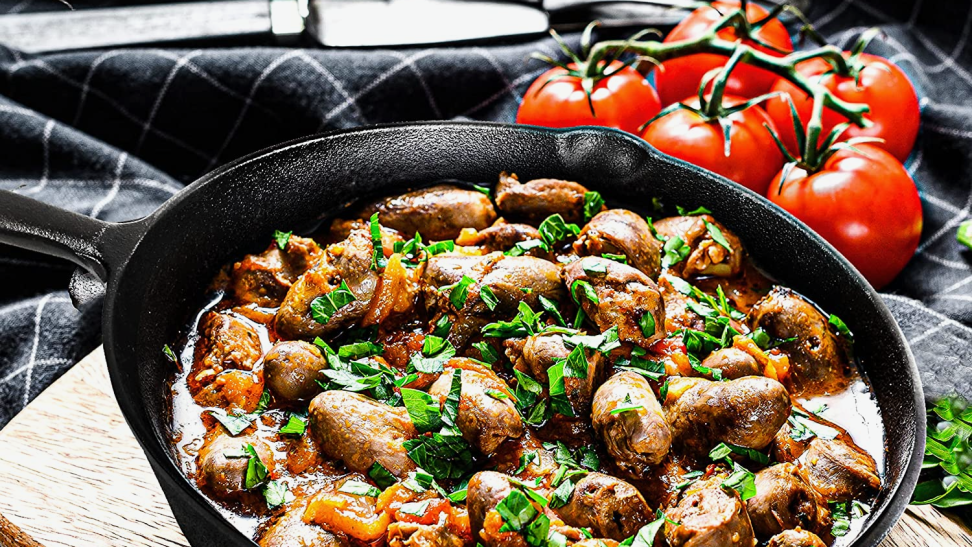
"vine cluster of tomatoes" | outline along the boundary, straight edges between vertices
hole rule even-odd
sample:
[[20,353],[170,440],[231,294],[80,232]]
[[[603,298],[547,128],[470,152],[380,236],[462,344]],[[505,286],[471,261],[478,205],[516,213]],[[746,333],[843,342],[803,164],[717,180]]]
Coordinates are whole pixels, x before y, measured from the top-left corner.
[[[866,32],[849,52],[828,45],[795,53],[787,28],[776,18],[786,6],[769,11],[743,0],[718,0],[693,12],[660,41],[642,40],[648,30],[625,41],[590,42],[593,25],[582,35],[580,56],[560,42],[572,62],[564,63],[542,55],[536,56],[555,65],[529,87],[518,112],[516,122],[551,127],[590,125],[613,127],[641,136],[660,151],[720,174],[766,196],[810,226],[849,259],[876,288],[887,284],[900,272],[916,250],[922,227],[922,209],[916,186],[902,164],[913,148],[919,125],[919,105],[914,88],[902,71],[884,58],[862,52],[876,33]],[[635,66],[642,60],[652,61],[655,88]]]

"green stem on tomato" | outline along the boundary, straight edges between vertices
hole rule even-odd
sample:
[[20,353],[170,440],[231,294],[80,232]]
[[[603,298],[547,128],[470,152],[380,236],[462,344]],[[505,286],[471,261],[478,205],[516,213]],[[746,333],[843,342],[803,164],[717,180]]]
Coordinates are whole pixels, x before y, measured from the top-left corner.
[[838,98],[823,86],[805,77],[795,69],[796,64],[815,58],[822,58],[834,65],[836,70],[843,73],[849,69],[841,51],[831,45],[805,52],[795,52],[782,57],[773,56],[747,45],[719,38],[718,32],[724,28],[733,27],[745,31],[749,26],[743,10],[739,9],[725,15],[705,33],[695,38],[677,42],[666,43],[655,41],[627,41],[615,40],[599,42],[591,50],[584,69],[588,76],[592,76],[601,61],[612,52],[625,51],[648,57],[660,62],[699,53],[708,53],[730,57],[741,50],[746,63],[766,70],[786,79],[811,96],[822,96],[829,107],[862,128],[867,124],[864,115],[869,110],[866,104],[850,103]]
[[733,69],[741,62],[745,62],[748,56],[748,51],[743,48],[738,48],[733,53],[729,60],[722,68],[719,73],[712,82],[711,94],[707,101],[704,97],[705,85],[700,86],[699,93],[700,104],[706,117],[711,118],[717,117],[723,112],[722,104],[728,79]]

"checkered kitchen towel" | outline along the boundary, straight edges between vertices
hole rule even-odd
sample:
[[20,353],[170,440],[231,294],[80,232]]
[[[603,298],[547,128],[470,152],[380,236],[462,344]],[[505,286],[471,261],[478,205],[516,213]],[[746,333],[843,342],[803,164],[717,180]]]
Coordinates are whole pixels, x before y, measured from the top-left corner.
[[[513,120],[518,103],[527,86],[545,67],[524,59],[535,49],[555,54],[556,46],[549,39],[527,44],[482,48],[358,51],[264,49],[136,49],[30,56],[0,47],[0,186],[88,215],[112,221],[136,218],[152,211],[186,184],[214,167],[262,147],[320,131],[375,123],[437,119]],[[876,41],[869,50],[889,57],[910,73],[925,98],[922,131],[908,167],[921,188],[926,225],[917,256],[884,296],[916,352],[928,394],[935,397],[953,389],[972,397],[972,253],[954,242],[956,228],[972,211],[972,101],[972,53],[967,46],[972,22],[972,0],[931,0],[895,3],[884,0],[817,0],[810,14],[818,29],[840,47],[848,46],[862,30],[878,24],[886,30],[886,39]],[[6,248],[0,251],[0,426],[99,342],[99,310],[75,311],[65,291],[70,269],[66,263]],[[53,0],[0,0],[0,13],[62,8]]]

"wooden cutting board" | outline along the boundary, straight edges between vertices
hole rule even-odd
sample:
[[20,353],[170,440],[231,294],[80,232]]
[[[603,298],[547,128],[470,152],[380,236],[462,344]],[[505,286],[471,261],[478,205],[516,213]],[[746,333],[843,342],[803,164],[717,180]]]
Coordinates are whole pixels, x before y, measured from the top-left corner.
[[[138,445],[126,424],[112,394],[103,352],[100,347],[46,390],[0,432],[0,546],[5,547],[107,547],[188,546]],[[911,507],[880,547],[951,546],[972,546],[972,533],[960,522],[929,507]]]

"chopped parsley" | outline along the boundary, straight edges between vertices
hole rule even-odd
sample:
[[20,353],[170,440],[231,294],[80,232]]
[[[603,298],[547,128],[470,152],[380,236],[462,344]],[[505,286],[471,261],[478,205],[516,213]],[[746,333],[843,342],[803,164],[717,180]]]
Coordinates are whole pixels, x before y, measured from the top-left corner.
[[396,483],[397,481],[395,477],[383,465],[377,461],[367,470],[367,475],[381,488],[386,488]]
[[489,365],[495,364],[500,359],[500,355],[498,351],[486,341],[480,341],[471,345],[476,349],[479,350],[482,360]]
[[434,335],[427,335],[424,340],[422,350],[413,354],[410,358],[407,368],[407,372],[419,372],[427,374],[433,374],[442,372],[444,368],[444,364],[456,355],[456,350],[452,343],[445,339]]
[[676,206],[677,211],[680,216],[694,216],[706,214],[712,214],[710,210],[702,206],[690,211],[680,206]]
[[685,259],[692,250],[679,236],[671,236],[665,243],[663,247],[663,254],[661,264],[663,268],[669,268]]
[[676,486],[676,490],[682,490],[686,488],[695,482],[704,475],[703,471],[698,470],[687,473],[682,477],[683,481]]
[[628,264],[628,260],[626,255],[622,254],[602,253],[601,257],[610,260],[624,264]]
[[557,302],[555,302],[542,295],[539,295],[539,301],[542,308],[545,311],[555,320],[558,325],[562,326],[566,326],[566,322],[559,311]]
[[642,527],[636,534],[620,543],[620,547],[652,547],[655,543],[655,539],[659,531],[666,521],[676,524],[665,516],[659,508],[656,512],[656,519]]
[[280,434],[285,435],[290,435],[301,436],[305,434],[307,423],[307,419],[303,417],[294,414],[290,414],[288,421],[279,431]]
[[438,337],[442,338],[446,338],[451,330],[452,324],[449,319],[448,316],[443,314],[435,323],[433,326],[432,334]]
[[480,298],[491,312],[498,306],[499,302],[498,298],[495,295],[492,290],[488,285],[483,285],[480,290]]
[[469,277],[464,275],[459,282],[452,286],[444,287],[438,290],[451,289],[449,295],[449,299],[451,303],[457,310],[461,310],[464,306],[467,299],[469,285],[475,284],[475,280]]
[[755,475],[751,472],[737,463],[733,461],[733,473],[720,484],[723,488],[734,490],[738,492],[742,501],[748,500],[756,495]]
[[525,471],[530,463],[535,462],[539,462],[539,455],[537,451],[526,451],[520,455],[519,460],[519,465],[514,474],[519,474]]
[[404,503],[399,507],[399,512],[419,516],[423,516],[426,512],[432,500],[430,499],[420,501]]
[[605,264],[601,262],[586,261],[583,266],[583,270],[589,275],[593,277],[601,277],[607,274],[607,268]]
[[491,389],[487,389],[486,394],[491,397],[498,400],[508,399],[509,395],[501,390]]
[[310,305],[312,318],[320,324],[326,324],[336,312],[357,299],[348,286],[346,282],[342,280],[340,286],[336,289],[322,296],[315,298]]
[[827,502],[831,510],[831,514],[833,522],[831,533],[836,537],[841,537],[846,535],[850,530],[852,520],[858,519],[863,517],[870,512],[870,507],[856,500],[840,502],[831,501]]
[[443,421],[438,401],[433,399],[428,393],[414,389],[402,388],[400,390],[403,402],[411,421],[419,433],[423,433],[437,431],[443,427]]
[[361,496],[377,497],[381,494],[381,490],[365,482],[354,480],[348,480],[340,487],[338,491],[344,493]]
[[575,485],[570,479],[566,479],[554,490],[549,501],[549,506],[554,509],[565,506],[569,501],[573,493]]
[[525,337],[539,333],[542,329],[540,322],[542,312],[538,313],[534,312],[526,302],[521,301],[518,306],[518,312],[512,321],[499,321],[485,325],[482,329],[483,336],[489,338],[504,338]]
[[818,437],[825,440],[831,440],[835,438],[839,435],[839,431],[836,429],[821,423],[812,420],[809,415],[794,407],[792,413],[788,420],[788,422],[791,427],[790,436],[795,441],[801,441],[808,440],[814,437]]
[[634,405],[631,399],[630,394],[626,394],[624,400],[615,409],[611,410],[610,414],[615,415],[630,411],[635,411],[643,409],[645,407],[642,405]]
[[566,395],[564,376],[565,360],[556,363],[548,368],[550,404],[553,411],[568,417],[574,417],[575,414],[569,401]]
[[512,248],[504,253],[506,256],[521,256],[534,249],[540,248],[547,251],[546,245],[542,239],[531,239],[529,240],[517,242]]
[[574,302],[579,306],[581,305],[580,297],[578,295],[578,288],[584,297],[591,302],[595,304],[599,304],[599,299],[595,290],[591,284],[584,280],[575,280],[571,285],[570,290],[571,296]]
[[834,327],[841,336],[852,342],[853,340],[853,335],[848,326],[837,316],[831,313],[827,322]]
[[405,441],[402,445],[407,451],[407,455],[420,467],[426,470],[437,479],[458,479],[466,475],[472,468],[472,453],[469,445],[460,435],[450,434],[434,433],[430,436],[425,436]]
[[541,238],[547,249],[551,249],[559,242],[569,237],[575,236],[580,233],[580,229],[576,224],[570,223],[566,223],[562,216],[558,213],[548,217],[540,224],[538,228]]
[[604,200],[600,193],[595,191],[589,191],[584,193],[584,205],[583,210],[585,223],[589,221],[601,211],[605,204]]
[[754,449],[739,446],[722,442],[710,451],[709,456],[711,460],[716,461],[724,460],[728,463],[732,463],[729,457],[732,453],[743,456],[754,462],[763,465],[769,464],[769,460],[768,456]]
[[618,368],[635,372],[651,380],[658,380],[665,375],[665,366],[663,362],[643,358],[648,352],[644,349],[635,345],[631,351],[631,356],[627,359],[619,359],[614,363]]
[[656,323],[651,311],[646,311],[638,321],[638,323],[643,335],[647,338],[654,336],[656,331]]
[[281,480],[274,480],[268,482],[263,489],[263,494],[268,507],[271,509],[281,506],[286,502],[289,488],[287,483]]
[[175,354],[168,344],[163,345],[163,353],[171,362],[175,363],[179,363],[179,361]]
[[243,448],[247,454],[248,459],[245,480],[245,489],[251,490],[263,485],[266,481],[269,473],[268,469],[259,456],[252,444],[246,444]]
[[387,260],[385,257],[382,243],[381,224],[380,226],[378,214],[376,211],[370,218],[370,232],[373,249],[371,267],[372,270],[378,270],[387,266]]
[[728,252],[732,252],[733,250],[719,227],[713,223],[706,220],[705,225],[708,233],[714,242],[725,248]]
[[274,239],[278,248],[283,251],[285,251],[293,232],[291,231],[286,232],[275,230],[274,235]]

